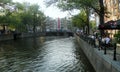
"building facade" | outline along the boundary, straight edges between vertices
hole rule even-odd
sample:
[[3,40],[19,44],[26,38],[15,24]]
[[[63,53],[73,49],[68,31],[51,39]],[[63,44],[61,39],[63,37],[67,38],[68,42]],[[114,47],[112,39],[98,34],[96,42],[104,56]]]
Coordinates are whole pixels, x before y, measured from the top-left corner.
[[[120,0],[104,0],[104,2],[105,14],[104,19],[105,23],[112,20],[113,21],[119,20],[120,18]],[[110,35],[111,38],[113,38],[115,33],[117,33],[118,30],[107,30],[107,31]]]
[[115,20],[113,21],[120,19],[120,0],[104,0],[104,5],[105,11],[105,15],[104,19],[106,19],[104,21],[106,22],[111,20]]

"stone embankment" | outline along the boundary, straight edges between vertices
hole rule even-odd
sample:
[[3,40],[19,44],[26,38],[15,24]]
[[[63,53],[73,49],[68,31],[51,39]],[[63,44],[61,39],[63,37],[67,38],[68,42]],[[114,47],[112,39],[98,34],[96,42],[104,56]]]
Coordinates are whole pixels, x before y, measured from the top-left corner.
[[17,35],[13,34],[6,34],[0,35],[0,41],[10,40],[22,38],[28,37],[39,36],[43,36],[43,33],[35,33],[37,34],[33,33],[23,33],[19,34],[15,34]]
[[118,59],[117,61],[113,60],[113,56],[108,54],[104,54],[104,51],[102,50],[98,50],[98,48],[94,48],[94,47],[90,45],[79,37],[77,36],[75,36],[76,39],[83,51],[89,60],[92,65],[96,71],[97,72],[120,72],[120,62]]

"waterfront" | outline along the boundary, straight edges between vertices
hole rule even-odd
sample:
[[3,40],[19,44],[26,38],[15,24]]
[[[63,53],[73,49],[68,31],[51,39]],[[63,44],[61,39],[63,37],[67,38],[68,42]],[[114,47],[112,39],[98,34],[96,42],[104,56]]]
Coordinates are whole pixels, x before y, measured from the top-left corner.
[[87,59],[80,48],[77,44],[73,37],[67,38],[53,37],[49,37],[45,38],[43,37],[40,37],[36,38],[27,38],[19,39],[15,41],[14,40],[6,41],[2,41],[0,44],[0,72],[95,72],[92,66]]

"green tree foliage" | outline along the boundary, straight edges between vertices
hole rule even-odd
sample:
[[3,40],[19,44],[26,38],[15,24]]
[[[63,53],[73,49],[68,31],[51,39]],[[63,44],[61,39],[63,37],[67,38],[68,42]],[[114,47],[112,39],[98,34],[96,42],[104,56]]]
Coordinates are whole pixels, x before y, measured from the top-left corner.
[[33,29],[34,33],[35,32],[36,26],[41,26],[42,20],[45,21],[43,20],[44,18],[44,14],[40,11],[39,10],[39,6],[35,4],[33,5],[31,5],[28,10],[29,14],[30,12],[33,18],[33,23],[32,21]]
[[84,28],[84,27],[86,24],[87,17],[84,11],[81,11],[79,14],[72,17],[72,24],[75,26],[79,28]]
[[0,0],[0,3],[4,3],[4,4],[12,2],[12,0]]
[[[11,12],[7,9],[6,11],[4,7],[2,8],[5,10],[2,14],[1,12],[2,15],[0,15],[0,23],[1,25],[6,24],[7,24],[7,26],[11,29],[16,29],[16,30],[21,32],[26,31],[28,31],[28,27],[33,28],[34,28],[34,32],[36,28],[36,26],[40,26],[43,22],[45,18],[45,16],[43,12],[41,11],[40,10],[39,6],[36,4],[30,5],[32,4],[27,3],[11,3],[11,5],[14,4],[16,6],[16,10],[12,12]],[[6,4],[8,2],[12,2],[10,0],[8,1],[6,0]],[[2,2],[1,0],[0,2]]]
[[90,27],[92,30],[96,30],[97,28],[96,29],[96,25],[95,21],[90,21]]
[[25,10],[25,5],[26,3],[21,4],[21,3],[18,2],[14,4],[16,4],[16,7],[18,10],[20,12]]
[[120,42],[120,31],[118,31],[118,33],[113,36],[116,37],[116,40],[119,44]]
[[20,14],[16,13],[14,13],[10,15],[9,18],[9,26],[11,29],[15,29],[20,32],[24,31],[24,27],[21,20]]

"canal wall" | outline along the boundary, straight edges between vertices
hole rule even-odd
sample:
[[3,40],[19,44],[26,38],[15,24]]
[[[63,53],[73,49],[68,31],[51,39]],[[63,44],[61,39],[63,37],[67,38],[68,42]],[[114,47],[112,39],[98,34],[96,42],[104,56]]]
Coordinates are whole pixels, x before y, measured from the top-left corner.
[[38,32],[34,33],[24,33],[10,34],[1,34],[0,37],[0,41],[11,40],[15,39],[14,40],[21,38],[30,37],[46,36],[73,36],[73,33],[71,32],[63,33],[65,32],[58,32],[60,33],[54,32],[53,33],[51,32],[46,33],[48,32],[44,33],[46,32]]
[[111,59],[110,56],[104,54],[104,51],[102,54],[101,51],[100,51],[96,48],[94,48],[87,43],[83,40],[77,36],[76,35],[76,39],[79,44],[79,45],[82,49],[85,54],[94,68],[96,72],[120,72],[120,65],[119,67],[120,63]]
[[37,34],[33,33],[22,33],[18,35],[15,36],[17,37],[14,37],[14,34],[6,34],[0,35],[0,41],[10,40],[22,38],[28,37],[39,36],[44,36],[44,34],[42,33],[35,33]]
[[0,35],[0,41],[7,40],[15,39],[13,37],[13,35],[9,34],[8,34],[6,35]]

